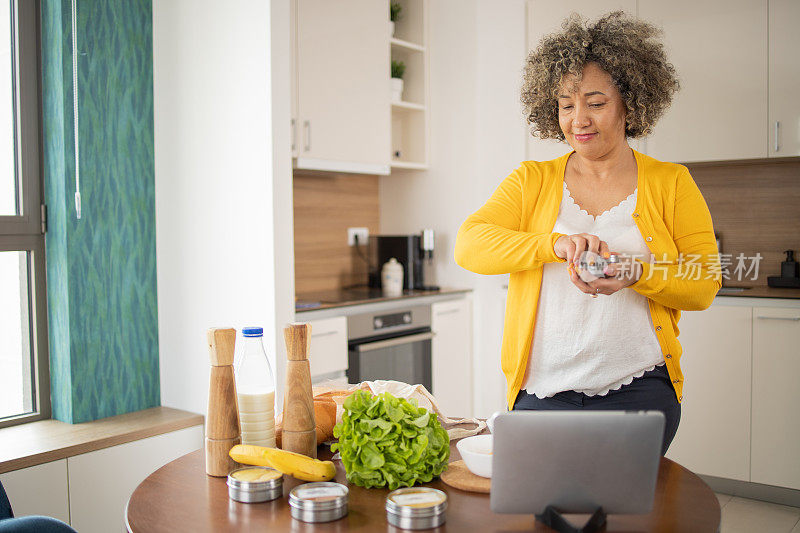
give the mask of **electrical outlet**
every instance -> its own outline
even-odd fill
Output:
[[[368,228],[364,227],[352,227],[347,229],[347,241],[349,246],[353,246],[356,245],[356,237],[357,235],[359,245],[366,245],[368,240],[369,234]]]

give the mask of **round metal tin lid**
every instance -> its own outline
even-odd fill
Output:
[[[289,502],[290,506],[300,509],[313,511],[334,509],[346,505],[348,500],[349,489],[345,486],[341,484],[333,482],[314,482],[297,486],[290,491],[289,498]]]
[[[258,466],[248,466],[248,467],[237,469],[230,472],[227,478],[227,486],[246,491],[271,489],[281,487],[283,482],[282,473],[271,468]]]
[[[447,494],[440,490],[427,487],[410,487],[395,490],[388,495],[386,501],[386,510],[391,513],[403,516],[418,517],[434,516],[445,511],[447,504]]]

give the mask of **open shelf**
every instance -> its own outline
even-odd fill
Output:
[[[426,111],[426,106],[419,104],[411,102],[403,101],[395,101],[391,104],[394,109],[401,109],[419,111]]]
[[[392,61],[401,61],[405,64],[404,85],[401,101],[392,101],[391,106],[391,155],[390,168],[395,169],[428,170],[429,77],[428,64],[427,0],[396,0],[402,7],[399,20],[395,24],[394,34],[390,40],[390,52]]]
[[[414,51],[421,52],[425,52],[425,47],[421,45],[407,41],[395,38],[391,38],[391,46]]]

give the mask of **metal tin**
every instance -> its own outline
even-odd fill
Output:
[[[579,270],[584,271],[596,278],[606,278],[605,270],[609,264],[617,264],[621,262],[621,257],[617,254],[611,253],[608,259],[589,251],[584,251],[579,258],[578,263]]]
[[[317,482],[313,483],[307,483],[296,487],[290,491],[289,501],[291,516],[295,519],[305,522],[327,522],[343,518],[348,512],[348,497],[349,491],[347,487],[341,484],[333,482]]]
[[[239,502],[248,503],[259,503],[273,500],[281,497],[283,488],[283,481],[282,474],[274,469],[258,466],[248,466],[248,467],[237,469],[229,473],[227,480],[229,498]],[[240,479],[245,471],[258,471],[263,471],[261,477],[267,479],[253,480]]]
[[[446,519],[447,497],[446,493],[440,490],[427,487],[412,487],[395,490],[387,496],[385,508],[389,524],[402,529],[409,529],[413,530],[434,528],[444,524]]]

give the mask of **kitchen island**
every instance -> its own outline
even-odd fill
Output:
[[[326,523],[308,524],[291,519],[287,497],[290,490],[301,483],[288,476],[284,476],[284,496],[271,502],[248,504],[229,500],[226,479],[206,476],[203,450],[197,450],[164,466],[145,479],[132,494],[126,510],[126,524],[129,531],[135,533],[185,531],[201,532],[246,531],[289,531],[296,532],[325,531],[334,532],[347,531],[370,532],[402,531],[387,524],[384,507],[388,489],[364,489],[347,483],[341,462],[335,461],[337,472],[335,481],[349,485],[349,515],[339,520]],[[653,511],[646,515],[608,515],[607,531],[717,532],[719,528],[721,515],[719,503],[714,493],[699,477],[671,460],[662,457],[660,466]],[[428,531],[480,532],[553,531],[530,515],[506,515],[493,513],[489,506],[489,495],[462,491],[436,480],[426,485],[445,491],[448,495],[447,522],[437,529]],[[320,459],[330,459],[332,454],[326,445],[319,448]],[[450,462],[460,459],[453,440]]]

